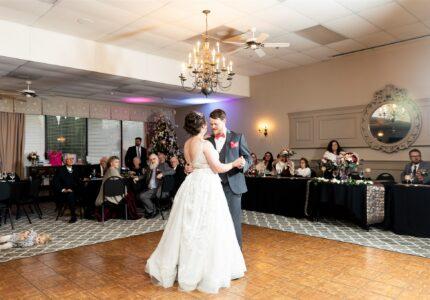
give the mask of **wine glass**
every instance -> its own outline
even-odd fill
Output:
[[[96,169],[92,169],[91,177],[94,178],[96,177]]]
[[[406,183],[410,184],[411,182],[412,177],[411,174],[407,174],[406,173],[405,178]]]
[[[276,167],[277,177],[281,177],[280,176],[283,170],[283,167],[278,165]]]
[[[364,177],[364,171],[362,168],[359,173],[359,176],[362,181]]]
[[[337,178],[339,174],[339,170],[338,169],[334,169],[336,170],[333,170],[333,178]]]
[[[9,175],[11,179],[12,182],[14,182],[15,177],[15,173],[13,172],[12,171]]]

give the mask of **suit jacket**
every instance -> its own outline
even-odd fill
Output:
[[[157,170],[159,170],[163,175],[164,176],[175,175],[175,170],[173,169],[165,162],[158,165]],[[147,188],[148,186],[151,178],[152,172],[148,165],[145,169],[143,177],[146,185]],[[157,179],[157,186],[159,186],[161,181]]]
[[[430,184],[430,164],[429,162],[421,161],[419,164],[419,169],[422,169],[427,171],[427,175],[425,177],[424,175],[424,179],[423,183],[426,184]],[[403,183],[404,179],[404,176],[407,174],[411,174],[412,172],[412,163],[407,163],[409,164],[406,164],[402,173],[401,174],[401,180]],[[415,177],[414,182],[415,183],[419,183]]]
[[[223,148],[220,153],[220,161],[223,163],[228,163],[232,162],[241,156],[243,156],[246,162],[243,169],[234,168],[226,173],[219,174],[223,182],[224,183],[228,183],[233,193],[238,194],[242,194],[248,191],[247,190],[244,174],[252,164],[252,160],[248,146],[245,138],[243,134],[233,132],[228,130],[226,136],[226,140]],[[213,134],[208,140],[216,147],[215,138]]]
[[[128,149],[125,156],[125,165],[130,169],[134,168],[133,167],[133,160],[137,155],[136,146],[132,146],[128,148]],[[141,167],[146,167],[147,165],[147,150],[143,147],[141,145],[140,149],[141,157]]]
[[[174,178],[175,182],[175,185],[174,194],[176,194],[176,192],[179,188],[182,183],[185,179],[186,176],[184,167],[180,165],[178,165],[175,170]]]
[[[63,189],[72,189],[74,193],[78,192],[80,180],[76,168],[72,167],[72,174],[68,171],[66,166],[61,166],[58,170],[54,177],[53,182],[54,189],[56,193],[61,193]]]

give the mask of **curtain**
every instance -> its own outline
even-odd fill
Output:
[[[23,147],[24,125],[24,114],[18,113],[14,113],[0,112],[0,170],[7,172],[15,172],[22,178],[24,172],[23,165]]]

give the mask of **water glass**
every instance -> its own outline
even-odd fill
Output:
[[[11,174],[10,172],[10,177],[12,182],[14,182],[15,177],[15,173],[13,171]]]
[[[360,179],[363,180],[364,176],[364,171],[362,170],[360,170],[359,175]]]

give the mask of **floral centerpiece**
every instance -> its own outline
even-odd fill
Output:
[[[36,165],[36,164],[39,160],[39,156],[36,151],[34,151],[30,152],[27,156],[27,160],[30,161],[33,166]]]

